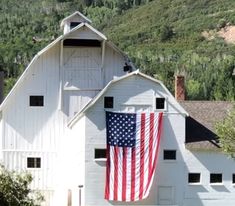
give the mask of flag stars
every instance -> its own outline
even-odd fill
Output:
[[[105,117],[107,118],[106,123],[107,121],[107,142],[112,144],[110,144],[110,145],[122,147],[134,147],[135,145],[135,135],[136,123],[135,125],[136,118],[136,114],[134,114],[112,113],[111,112]]]

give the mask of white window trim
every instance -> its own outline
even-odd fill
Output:
[[[45,107],[46,106],[45,101],[46,103],[46,99],[44,94],[35,94],[31,93],[29,94],[28,95],[28,106],[29,108],[33,108],[34,110],[34,108],[39,109],[37,108],[41,109]],[[30,106],[30,96],[43,96],[43,106]]]
[[[94,159],[92,159],[96,162],[103,162],[107,161],[107,158],[95,158],[95,150],[98,149],[102,149],[106,150],[106,148],[104,147],[100,148],[102,147],[95,147],[94,150]]]
[[[235,173],[232,173],[232,178],[231,183],[232,181],[232,186],[235,187],[235,181],[233,184],[233,175],[235,175]]]
[[[41,170],[42,168],[42,157],[40,156],[27,156],[26,159],[26,169],[29,170]],[[33,168],[29,167],[28,166],[28,158],[40,158],[40,167],[31,167]]]
[[[202,185],[202,174],[199,172],[188,172],[188,177],[190,173],[191,175],[192,173],[196,174],[200,174],[200,181],[195,183],[193,183],[189,182],[189,179],[188,181],[188,185],[192,185],[192,186],[196,185],[194,186],[198,185]]]
[[[164,96],[156,96],[155,94],[153,102],[154,111],[160,112],[164,112],[168,111],[168,98]],[[165,100],[164,109],[157,109],[156,106],[156,99],[159,98],[165,98]]]
[[[177,155],[178,157],[177,153],[178,153],[176,149],[163,149],[162,154],[163,155],[162,158],[163,162],[169,163],[173,163],[177,162],[177,158],[178,160]],[[164,151],[175,151],[176,153],[176,159],[164,159]]]
[[[209,185],[214,186],[223,186],[224,185],[223,178],[223,173],[221,172],[215,173],[217,172],[213,173],[210,173],[209,178]],[[222,182],[218,182],[212,183],[210,182],[210,178],[211,174],[221,174],[222,176]]]

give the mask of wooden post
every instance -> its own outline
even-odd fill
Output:
[[[72,192],[70,188],[68,191],[68,201],[67,206],[72,206]]]
[[[78,188],[79,186],[79,206],[82,206],[82,200],[81,202],[82,197],[81,199],[83,185],[79,185]]]

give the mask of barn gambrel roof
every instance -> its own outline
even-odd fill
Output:
[[[107,84],[105,88],[100,91],[94,98],[89,101],[87,105],[86,105],[75,115],[73,119],[72,118],[68,124],[68,127],[72,128],[77,121],[83,116],[85,112],[95,104],[113,84],[120,81],[135,75],[138,75],[146,79],[154,82],[155,83],[160,84],[162,88],[166,91],[167,94],[173,98],[174,98],[172,95],[162,82],[151,77],[142,73],[138,70],[135,71],[130,73],[129,73],[121,77],[116,78],[112,80]],[[175,100],[177,105],[178,112],[185,115],[188,116],[188,114],[184,108]]]
[[[87,23],[81,23],[72,29],[67,33],[60,36],[44,48],[36,54],[24,71],[11,90],[8,94],[3,101],[0,106],[0,110],[1,112],[11,95],[13,95],[17,87],[20,85],[24,78],[27,74],[31,66],[36,62],[39,57],[51,48],[62,40],[66,39],[70,35],[76,31],[77,31],[82,28],[85,27],[89,29],[96,34],[103,40],[106,41],[106,44],[122,55],[126,60],[128,62],[135,68],[133,64],[129,59],[126,54],[113,44],[112,42],[108,41],[107,42],[107,37],[103,34]]]

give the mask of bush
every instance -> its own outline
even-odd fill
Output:
[[[3,206],[38,206],[43,199],[43,197],[38,193],[32,191],[29,187],[29,185],[32,181],[32,177],[30,174],[26,173],[17,173],[13,171],[9,171],[2,166],[0,166],[0,205]]]

